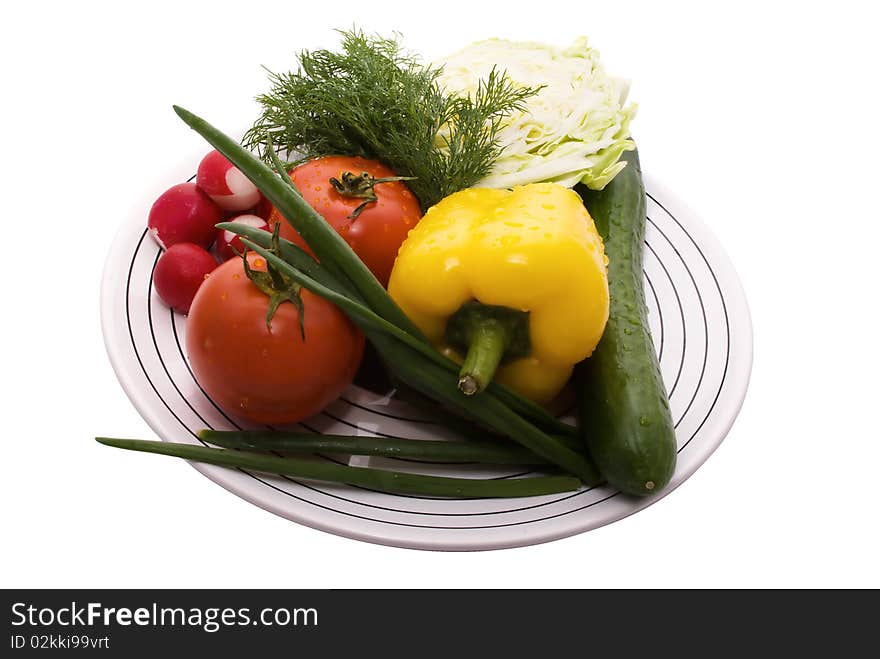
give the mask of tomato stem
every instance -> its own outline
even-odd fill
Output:
[[[336,192],[345,197],[365,199],[349,216],[349,219],[356,219],[367,205],[378,200],[374,189],[377,184],[400,181],[414,180],[415,177],[395,176],[390,177],[376,178],[367,172],[356,174],[350,171],[343,171],[338,178],[332,177],[328,180]]]
[[[281,303],[288,301],[295,305],[298,311],[299,323],[301,337],[305,341],[304,322],[304,308],[300,293],[302,287],[290,278],[286,276],[270,262],[266,261],[266,271],[255,270],[251,268],[247,256],[248,249],[246,247],[242,255],[245,274],[252,283],[269,298],[269,303],[266,316],[267,327],[271,332],[271,322],[277,310]],[[281,224],[276,224],[273,233],[270,252],[275,255],[280,254],[279,233]]]

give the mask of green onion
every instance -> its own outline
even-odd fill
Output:
[[[377,315],[429,346],[422,334],[403,312],[341,236],[295,190],[292,185],[274,172],[248,150],[201,118],[175,105],[174,111],[189,125],[244,173],[276,207],[315,253],[322,269],[329,270],[341,288],[317,279],[327,287],[350,297],[352,290],[357,292],[360,299]],[[576,430],[571,426],[560,422],[540,406],[493,381],[487,390],[520,414],[524,415],[540,427],[557,434],[575,436]],[[267,239],[235,223],[222,225],[224,229],[250,238],[265,248],[270,246]],[[457,376],[460,366],[440,355]],[[282,256],[288,261],[289,248],[282,247]]]
[[[458,366],[435,350],[415,327],[339,234],[279,176],[237,143],[200,118],[175,106],[178,115],[241,170],[264,194],[300,234],[315,254],[320,264],[307,263],[309,269],[317,268],[318,276],[312,277],[254,242],[244,242],[306,288],[336,304],[367,334],[396,376],[408,386],[462,415],[510,437],[538,455],[576,475],[589,485],[599,481],[599,474],[585,455],[571,449],[544,431],[548,430],[559,435],[570,435],[575,429],[560,422],[538,405],[496,384],[477,396],[462,396],[456,387]],[[321,277],[320,272],[329,273],[330,277]],[[357,292],[359,299],[352,295],[352,288]],[[295,262],[301,255],[290,258]]]
[[[360,300],[359,296],[353,287],[334,276],[325,268],[320,266],[311,255],[297,245],[279,236],[278,240],[281,258],[287,263],[328,287],[355,299]],[[271,248],[273,237],[271,233],[263,229],[233,222],[223,222],[216,225],[217,229],[232,232],[243,238],[251,241],[266,249]]]
[[[244,245],[261,256],[298,284],[325,299],[335,304],[359,325],[386,332],[419,352],[429,359],[439,363],[444,359],[441,354],[379,315],[363,304],[330,287],[326,286],[314,278],[290,264],[272,252],[247,239],[241,239]]]
[[[405,346],[398,344],[392,347],[397,357],[394,363],[395,375],[409,386],[441,403],[452,411],[469,418],[475,418],[490,428],[500,431],[539,456],[577,476],[587,485],[598,485],[602,480],[598,471],[585,454],[574,451],[558,439],[547,434],[498,400],[484,392],[471,396],[463,396],[457,387],[457,379],[450,379],[445,369],[427,360],[421,360]],[[370,338],[381,353],[389,347],[380,343],[382,336]]]
[[[224,223],[216,226],[242,235],[243,244],[262,256],[299,284],[314,293],[332,302],[348,313],[356,314],[360,319],[357,323],[365,333],[369,333],[363,323],[367,323],[375,329],[389,333],[421,354],[447,370],[454,379],[458,381],[460,366],[437,351],[433,346],[408,334],[402,329],[378,315],[346,294],[346,287],[321,272],[321,268],[303,251],[291,243],[286,244],[297,251],[285,252],[285,240],[281,244],[281,257],[267,251],[272,239],[267,232],[233,223]],[[488,394],[495,396],[540,427],[546,428],[561,436],[572,436],[576,431],[573,427],[559,421],[538,405],[524,399],[495,382],[488,388]],[[311,271],[305,270],[296,264],[302,261]]]
[[[265,258],[270,263],[303,287],[335,304],[369,335],[373,344],[390,364],[398,377],[411,387],[468,416],[479,418],[494,428],[503,428],[511,437],[534,453],[578,476],[586,483],[592,485],[600,481],[598,472],[584,455],[576,452],[545,433],[499,401],[483,392],[472,396],[465,396],[458,390],[458,377],[450,378],[445,358],[438,352],[377,315],[364,306],[322,285],[284,261],[280,257],[244,238],[243,243]]]
[[[581,487],[578,479],[567,476],[549,476],[491,480],[430,476],[383,470],[345,466],[332,463],[311,461],[224,449],[214,449],[196,445],[151,441],[97,437],[98,443],[118,448],[178,457],[197,462],[294,477],[309,480],[347,484],[389,493],[460,498],[501,498],[538,496],[573,491]]]
[[[332,295],[333,301],[339,302],[351,308],[351,300],[345,300],[346,288],[319,266],[310,255],[293,243],[280,238],[281,260],[266,250],[258,251],[256,247],[265,248],[271,247],[271,235],[264,230],[235,223],[224,223],[216,225],[221,229],[235,232],[243,238],[244,242],[302,285],[309,289],[307,280],[302,278],[298,270],[325,288],[312,290],[318,294]],[[426,344],[420,344],[364,308],[360,314],[371,317],[378,330],[392,333],[428,358],[445,367],[453,378],[457,376],[458,366]],[[580,443],[569,436],[567,430],[572,427],[558,422],[566,434],[560,433],[555,439],[562,442],[570,449],[577,451]],[[360,325],[366,333],[370,333],[364,325]],[[467,436],[472,436],[472,432],[465,432]],[[350,288],[347,293],[352,294]],[[338,295],[331,292],[338,291]]]
[[[489,441],[446,441],[397,438],[305,433],[299,432],[261,430],[245,431],[220,431],[207,429],[199,432],[199,438],[208,443],[225,448],[264,451],[277,451],[297,453],[319,453],[359,455],[401,458],[430,461],[465,462],[506,465],[530,465],[545,464],[546,461],[519,446]]]

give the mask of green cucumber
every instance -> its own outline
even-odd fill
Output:
[[[587,190],[583,185],[578,190],[603,239],[609,263],[610,314],[603,336],[593,355],[577,366],[575,379],[578,397],[578,419],[589,453],[608,484],[628,494],[646,495],[658,492],[668,483],[674,471],[676,459],[676,439],[668,401],[648,323],[643,282],[643,249],[646,221],[646,200],[637,151],[629,151],[621,156],[628,164],[602,191]]]

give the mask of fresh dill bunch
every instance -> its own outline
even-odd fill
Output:
[[[493,70],[471,96],[447,95],[437,81],[442,69],[421,63],[415,56],[403,50],[397,40],[367,35],[354,29],[342,32],[341,51],[302,51],[298,56],[299,70],[291,73],[270,73],[271,91],[257,97],[263,113],[243,138],[243,144],[269,159],[267,149],[282,149],[308,157],[336,154],[358,156],[382,161],[399,175],[415,178],[407,183],[425,210],[453,192],[469,187],[487,175],[502,150],[496,136],[508,114],[524,110],[524,101],[539,90],[515,87],[504,73]]]

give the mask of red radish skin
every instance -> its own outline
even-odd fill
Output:
[[[197,173],[196,183],[219,207],[225,211],[239,212],[254,208],[262,200],[262,195],[255,185],[239,170],[232,165],[222,154],[215,150],[207,154],[200,163]]]
[[[239,236],[229,231],[223,230],[218,230],[215,245],[218,256],[224,261],[240,255],[245,249]],[[238,216],[228,221],[242,224],[264,230],[268,232],[270,230],[268,222],[264,219],[256,215],[247,214]]]
[[[192,182],[173,186],[164,192],[152,205],[148,219],[148,228],[161,247],[168,248],[179,243],[192,243],[208,249],[216,236],[215,225],[222,220],[222,213],[219,207],[202,191]]]
[[[274,209],[273,205],[265,197],[261,195],[260,201],[256,205],[254,208],[249,210],[249,214],[252,214],[267,220],[269,219]]]
[[[188,314],[192,302],[200,286],[218,264],[214,257],[201,246],[191,243],[178,243],[168,248],[158,259],[153,274],[153,284],[161,300],[173,310],[183,314]]]

